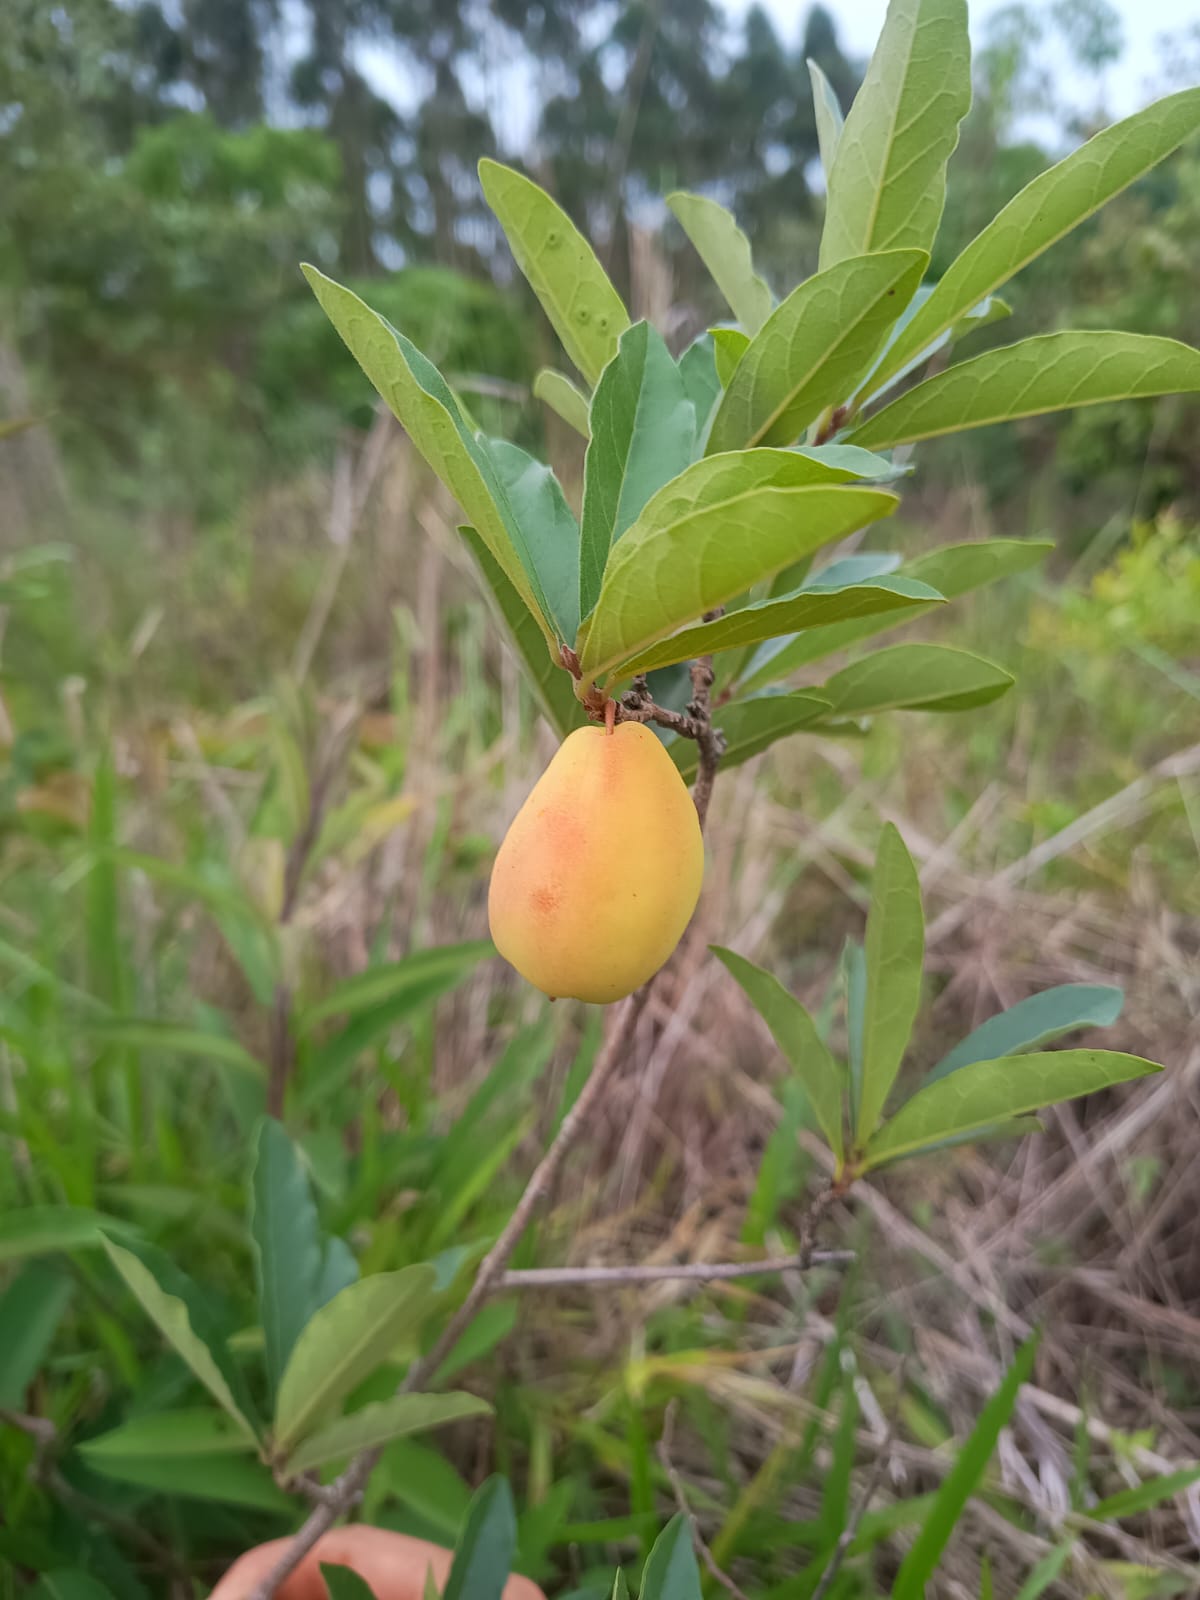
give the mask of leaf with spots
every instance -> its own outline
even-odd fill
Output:
[[[564,212],[537,184],[509,167],[484,158],[479,164],[480,181],[488,204],[500,222],[517,263],[537,297],[559,337],[568,356],[590,384],[594,384],[616,352],[618,340],[629,323],[628,313],[587,241]]]

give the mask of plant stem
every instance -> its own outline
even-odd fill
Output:
[[[848,1250],[810,1251],[806,1260],[798,1254],[734,1263],[687,1263],[598,1267],[528,1269],[505,1272],[492,1286],[495,1293],[516,1289],[542,1289],[581,1286],[616,1286],[676,1281],[715,1282],[805,1269],[812,1266],[849,1264],[856,1259],[856,1252]]]

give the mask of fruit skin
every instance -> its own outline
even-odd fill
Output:
[[[612,731],[590,726],[569,734],[515,818],[496,856],[489,891],[489,923],[497,949],[525,978],[548,995],[608,1004],[632,992],[659,970],[677,945],[697,904],[703,876],[703,842],[695,807],[686,786],[659,740],[643,725],[626,721]]]

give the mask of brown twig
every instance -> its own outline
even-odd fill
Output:
[[[583,1286],[619,1286],[674,1281],[715,1282],[801,1270],[814,1266],[849,1264],[856,1259],[856,1252],[848,1250],[810,1251],[806,1260],[797,1254],[736,1263],[687,1263],[599,1267],[524,1269],[505,1272],[492,1287],[495,1293],[516,1289],[535,1289]]]
[[[695,1549],[714,1580],[721,1584],[735,1600],[748,1599],[729,1574],[718,1565],[700,1530],[698,1519],[689,1506],[681,1478],[671,1458],[670,1450],[678,1401],[672,1399],[666,1408],[662,1433],[656,1452],[671,1484],[678,1508],[689,1524]]]

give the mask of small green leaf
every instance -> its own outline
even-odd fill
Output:
[[[709,331],[713,341],[716,372],[721,388],[728,388],[739,364],[750,344],[750,337],[739,328],[715,327]]]
[[[610,556],[599,599],[583,639],[581,657],[584,677],[594,680],[706,611],[737,596],[817,548],[894,511],[897,502],[893,495],[873,489],[815,484],[792,487],[752,487],[758,474],[752,452],[723,473],[724,494],[713,495],[713,479],[702,472],[710,463],[698,463],[656,495]],[[779,452],[798,472],[816,465],[788,452]],[[698,492],[688,507],[694,474]],[[738,526],[738,539],[729,538],[730,524]]]
[[[177,1458],[225,1457],[250,1453],[256,1449],[254,1440],[222,1413],[199,1409],[147,1413],[137,1416],[107,1432],[84,1441],[77,1447],[90,1466],[103,1472],[109,1464],[152,1458],[161,1461]]]
[[[579,576],[580,542],[579,528],[554,472],[512,442],[477,435],[476,445],[489,459],[523,539],[522,553],[528,552],[528,560],[559,638],[565,643],[574,639],[579,625]]]
[[[573,682],[568,671],[553,660],[546,650],[543,636],[527,607],[474,529],[463,525],[459,530],[472,552],[500,618],[505,625],[541,711],[560,738],[587,723],[586,713],[574,693]]]
[[[866,989],[867,985],[865,954],[862,945],[852,938],[847,938],[842,955],[841,973],[845,994],[847,1052],[852,1107],[859,1107],[862,1099]]]
[[[535,376],[533,386],[533,394],[547,405],[565,422],[586,440],[589,436],[589,404],[587,396],[574,385],[568,377],[552,368],[541,368]]]
[[[1172,152],[1200,126],[1200,88],[1189,88],[1167,97],[1100,132],[1021,190],[951,265],[887,357],[878,375],[881,381],[900,371],[918,352],[929,348],[969,310],[987,297],[1048,248]]]
[[[288,1471],[298,1474],[330,1462],[346,1458],[364,1449],[373,1449],[394,1439],[428,1431],[462,1419],[488,1414],[492,1409],[486,1402],[466,1393],[432,1394],[406,1394],[366,1405],[307,1436],[288,1458]]]
[[[948,712],[973,708],[995,700],[1012,686],[1013,678],[1005,670],[983,658],[946,646],[902,643],[873,653],[837,673],[817,690],[831,702],[830,720],[865,716],[896,709]]]
[[[364,1578],[349,1566],[325,1562],[320,1562],[320,1570],[330,1600],[375,1600],[374,1592]]]
[[[13,1209],[0,1216],[0,1263],[62,1251],[99,1247],[104,1241],[101,1228],[119,1229],[121,1225],[118,1220],[83,1207],[46,1205]]]
[[[795,453],[814,461],[828,466],[843,475],[840,481],[855,479],[876,482],[892,481],[909,473],[911,468],[897,465],[886,457],[874,454],[857,446],[842,444],[828,444],[819,446],[796,446]]]
[[[722,391],[715,360],[715,344],[711,333],[706,331],[690,344],[680,358],[678,363],[686,394],[693,404],[696,420],[696,439],[694,454],[702,454],[707,440],[709,426]]]
[[[1200,352],[1172,339],[1121,332],[1087,331],[1045,334],[978,355],[918,384],[851,432],[850,440],[873,449],[913,442],[1001,422],[1106,402],[1200,390]]]
[[[275,1418],[275,1443],[286,1452],[311,1432],[346,1395],[392,1355],[402,1338],[413,1333],[432,1309],[433,1269],[424,1264],[366,1277],[344,1289],[314,1315],[299,1335],[280,1383]]]
[[[658,332],[642,320],[622,334],[617,354],[602,373],[590,406],[591,438],[586,455],[578,564],[578,612],[588,616],[596,602],[610,550],[634,522],[652,495],[686,468],[692,459],[697,417],[679,369]]]
[[[1053,1548],[1037,1563],[1016,1595],[1014,1600],[1038,1600],[1058,1578],[1075,1548],[1075,1539],[1069,1536],[1065,1541]]]
[[[789,594],[760,601],[707,623],[701,623],[669,637],[625,665],[622,670],[630,675],[703,655],[752,644],[780,634],[791,634],[797,630],[833,624],[839,621],[943,603],[943,597],[927,585],[904,578],[879,577],[864,582],[823,584],[816,580]]]
[[[146,1246],[119,1246],[106,1236],[103,1242],[112,1263],[144,1310],[199,1380],[245,1433],[253,1438],[252,1409],[242,1380],[229,1352],[213,1325],[200,1288],[159,1251]]]
[[[155,1050],[192,1056],[226,1065],[255,1078],[264,1077],[263,1065],[236,1040],[218,1032],[186,1028],[161,1018],[117,1017],[80,1020],[80,1029],[99,1041],[140,1049]]]
[[[543,366],[533,381],[533,395],[546,405],[582,438],[589,437],[589,423],[587,419],[587,396],[581,389],[577,389],[565,373],[558,373],[553,366]]]
[[[929,345],[920,349],[899,368],[892,370],[891,352],[934,291],[934,285],[921,285],[890,333],[877,360],[862,382],[855,404],[856,409],[875,402],[904,378],[928,361],[931,356],[969,334],[1011,315],[1011,307],[997,296],[988,296],[976,306],[970,308],[947,329],[942,331]]]
[[[505,1300],[494,1300],[485,1305],[467,1326],[433,1377],[438,1384],[444,1384],[459,1372],[487,1355],[513,1332],[517,1319],[517,1302],[512,1298]]]
[[[929,257],[919,250],[896,250],[842,261],[802,283],[773,312],[741,358],[712,425],[706,452],[710,455],[747,446],[790,444],[824,409],[848,397],[871,364],[887,332],[916,289]]]
[[[1031,996],[984,1022],[942,1058],[924,1080],[928,1085],[974,1062],[1014,1055],[1051,1041],[1080,1028],[1109,1026],[1119,1017],[1125,996],[1120,988],[1107,985],[1065,984]]]
[[[867,1151],[871,1166],[945,1137],[972,1132],[993,1123],[1163,1070],[1159,1065],[1128,1054],[1090,1050],[1065,1050],[1021,1055],[973,1063],[917,1091],[871,1139]]]
[[[987,1403],[973,1431],[957,1455],[935,1497],[933,1505],[900,1568],[892,1588],[892,1600],[924,1600],[926,1588],[969,1499],[981,1480],[1001,1434],[1015,1409],[1020,1389],[1030,1376],[1038,1342],[1035,1335],[1021,1347],[998,1389]]]
[[[866,985],[864,1002],[862,1090],[855,1112],[856,1141],[861,1148],[873,1131],[896,1078],[918,1010],[921,988],[924,947],[924,923],[918,878],[911,857],[896,827],[888,822],[882,832],[874,866],[872,894],[865,939]]]
[[[484,158],[479,164],[479,177],[487,203],[500,222],[520,270],[530,284],[574,365],[593,385],[616,352],[618,340],[630,321],[623,305],[590,246],[563,210],[535,183],[509,167]]]
[[[623,1570],[619,1567],[615,1573],[611,1593],[610,1600],[629,1600],[629,1594],[628,1585]]]
[[[839,137],[830,175],[820,258],[822,269],[853,256],[907,247],[929,250],[935,239],[944,206],[947,162],[957,143],[959,125],[971,102],[970,59],[966,0],[891,0],[877,46]]]
[[[714,721],[725,737],[726,743],[721,759],[722,771],[741,764],[783,738],[816,725],[829,713],[831,703],[818,695],[806,693],[768,695],[732,702],[719,709]],[[694,741],[678,739],[668,745],[668,752],[686,782],[691,782],[698,767],[697,749]]]
[[[757,333],[771,312],[772,296],[768,285],[754,271],[749,241],[729,212],[715,201],[679,190],[667,197],[667,204],[700,256],[741,326],[750,337]]]
[[[998,1121],[967,1133],[956,1134],[924,1144],[895,1158],[870,1164],[870,1171],[884,1170],[900,1161],[922,1158],[941,1151],[960,1147],[967,1144],[979,1144],[1001,1142],[1044,1131],[1044,1125],[1037,1116],[1021,1116]]]
[[[355,295],[307,264],[302,269],[319,303],[368,378],[409,433],[416,448],[457,499],[494,558],[539,624],[552,652],[557,648],[548,607],[537,578],[535,565],[486,453],[480,448],[444,378],[416,347]]]
[[[52,1343],[74,1289],[71,1278],[41,1261],[32,1261],[23,1267],[0,1294],[0,1408],[23,1410],[25,1392],[37,1373]]]
[[[428,1567],[426,1572],[424,1585],[423,1600],[440,1600],[440,1594],[432,1567]]]
[[[808,59],[806,64],[810,76],[820,157],[827,187],[832,171],[837,148],[844,124],[844,116],[836,94],[826,75],[816,61]]]
[[[322,1306],[359,1278],[359,1268],[357,1260],[349,1246],[342,1238],[334,1236],[324,1239],[321,1267],[316,1286],[316,1305]]]
[[[57,1568],[40,1575],[37,1583],[29,1592],[29,1600],[114,1600],[111,1591],[82,1569]]]
[[[511,1492],[504,1478],[492,1477],[486,1481],[472,1498],[465,1525],[457,1542],[454,1560],[443,1594],[443,1600],[499,1600],[511,1568],[517,1540],[517,1526]]]
[[[948,600],[995,581],[1024,572],[1045,558],[1053,548],[1052,543],[1020,540],[985,540],[941,547],[905,566],[898,576],[927,585]],[[885,612],[806,631],[794,637],[763,645],[752,658],[741,679],[744,689],[756,689],[786,676],[798,668],[842,650],[860,640],[920,616],[933,607],[932,603],[897,612]],[[816,582],[832,580],[828,568],[814,577]]]
[[[267,1117],[259,1126],[251,1185],[250,1231],[254,1246],[259,1309],[264,1338],[266,1368],[271,1389],[274,1394],[299,1333],[318,1306],[318,1288],[323,1262],[323,1245],[319,1221],[306,1170],[298,1152],[280,1123]]]
[[[646,1562],[638,1600],[700,1600],[701,1588],[690,1526],[686,1517],[680,1512],[671,1520],[656,1541]]]
[[[843,1156],[842,1103],[842,1074],[804,1006],[790,994],[774,976],[730,950],[715,945],[709,947],[738,982],[769,1027],[773,1037],[802,1084],[826,1141],[840,1162]]]
[[[1152,1479],[1118,1492],[1085,1509],[1084,1514],[1093,1521],[1106,1523],[1139,1513],[1175,1496],[1200,1480],[1200,1465],[1193,1465]]]
[[[447,986],[458,981],[481,960],[495,953],[490,940],[477,940],[419,951],[398,961],[374,965],[336,985],[324,998],[304,1010],[301,1024],[304,1031],[334,1015],[352,1018],[373,1010],[382,1003],[406,998],[419,992],[418,1005],[425,997],[425,984],[432,977],[448,979]]]

